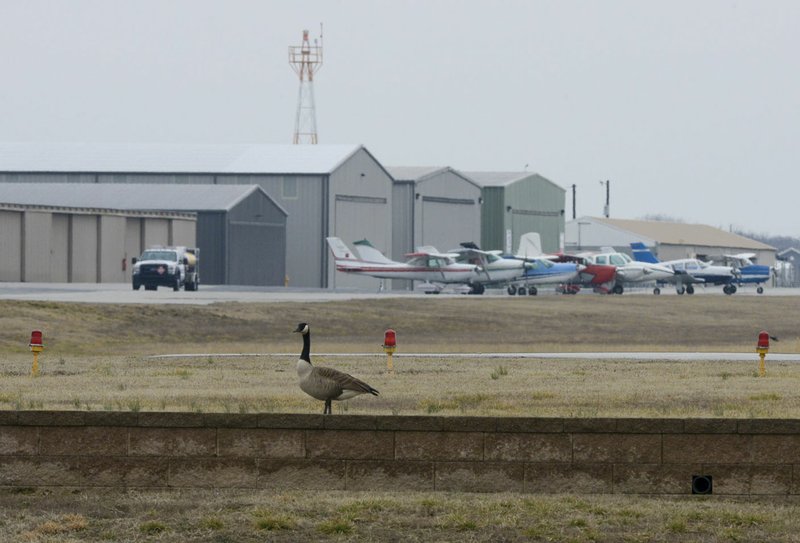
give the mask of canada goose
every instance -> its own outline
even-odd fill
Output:
[[[364,393],[369,393],[376,396],[380,395],[378,391],[362,381],[350,375],[328,367],[316,367],[311,364],[310,357],[310,326],[306,323],[300,323],[294,332],[303,334],[303,348],[297,363],[297,370],[300,388],[314,398],[325,402],[323,414],[332,414],[331,400],[345,400]]]

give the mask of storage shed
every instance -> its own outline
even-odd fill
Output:
[[[463,172],[464,175],[478,183],[482,188],[483,200],[481,217],[481,247],[485,249],[499,249],[511,253],[517,250],[521,235],[530,232],[538,232],[541,238],[543,252],[555,252],[561,249],[564,243],[565,205],[566,190],[539,174],[528,172]]]
[[[656,221],[617,219],[598,217],[581,217],[566,224],[566,251],[588,251],[597,250],[603,247],[613,247],[620,251],[631,253],[630,242],[640,242],[651,248],[661,261],[688,258],[697,258],[703,260],[718,258],[725,254],[756,253],[755,263],[774,266],[776,259],[776,249],[764,243],[708,225]]]
[[[337,274],[325,240],[327,236],[335,235],[349,241],[369,237],[377,247],[391,247],[391,204],[392,178],[383,166],[362,145],[295,145],[241,144],[219,145],[187,144],[72,144],[0,143],[0,182],[143,183],[165,185],[258,185],[288,214],[286,222],[286,274],[292,287],[371,286],[367,279]]]
[[[148,247],[154,245],[176,245],[197,246],[200,250],[201,284],[283,285],[285,273],[286,231],[286,212],[257,185],[208,185],[80,183],[0,183],[0,250],[4,264],[0,279],[13,281],[82,282],[121,282],[130,280],[130,261]]]

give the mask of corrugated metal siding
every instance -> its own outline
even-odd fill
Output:
[[[319,287],[322,283],[321,267],[323,250],[328,250],[321,235],[323,228],[323,188],[326,177],[310,175],[246,175],[230,176],[217,176],[217,184],[257,184],[288,213],[286,227],[287,235],[286,258],[286,272],[289,276],[290,285],[301,287]],[[297,197],[286,197],[283,193],[284,176],[296,180]]]
[[[50,272],[52,215],[50,213],[24,212],[24,259],[23,280],[27,282],[50,282]]]
[[[326,284],[320,286],[377,288],[378,280],[373,278],[348,275],[336,271],[334,261],[330,257],[324,237],[330,235],[339,237],[349,245],[356,240],[367,238],[380,250],[390,256],[392,251],[392,191],[393,181],[389,174],[362,148],[330,176],[330,186],[328,198],[328,206],[331,211],[328,224],[328,231],[318,233],[320,246],[325,248]]]
[[[164,246],[169,245],[169,222],[167,219],[145,218],[143,221],[143,228],[144,250],[152,246],[160,245]]]
[[[18,282],[21,281],[21,272],[22,264],[21,260],[22,252],[22,213],[13,211],[0,210],[0,281]]]
[[[402,261],[405,254],[413,250],[413,231],[414,219],[413,215],[414,203],[414,183],[406,182],[402,183],[395,183],[392,189],[392,246],[391,257],[395,260]],[[405,280],[392,280],[391,288],[395,290],[409,290],[413,288],[413,282]]]
[[[197,246],[201,249],[200,260],[200,268],[201,284],[225,284],[226,278],[226,265],[227,257],[226,253],[227,241],[226,220],[227,214],[220,212],[204,212],[197,215]]]
[[[92,174],[66,173],[0,173],[0,183],[12,182],[19,183],[92,183],[96,182],[96,175]]]
[[[96,183],[114,183],[135,184],[139,183],[148,184],[213,184],[214,180],[214,175],[190,174],[128,174],[124,173],[122,174],[98,174],[94,176]]]
[[[98,227],[98,217],[94,215],[72,215],[70,229],[70,282],[98,282],[98,265],[97,261],[98,251],[97,239]]]
[[[171,220],[173,244],[176,245],[191,247],[196,247],[196,220],[189,220],[173,219]]]
[[[479,203],[481,189],[450,170],[442,170],[441,172],[418,183],[415,191],[420,194],[420,198],[415,200],[415,229],[414,246],[431,245],[443,251],[458,247],[459,243],[466,241],[481,243],[481,207]]]
[[[122,270],[122,256],[120,248],[124,248],[126,235],[126,217],[106,215],[99,217],[99,282],[126,282],[128,278],[128,272]]]
[[[555,252],[559,250],[561,237],[564,231],[565,217],[565,191],[539,176],[535,176],[510,184],[506,188],[506,206],[511,206],[513,247],[515,251],[521,235],[530,232],[539,232],[542,242],[542,251],[547,252]]]
[[[229,234],[228,265],[230,284],[273,286],[284,285],[286,246],[286,217],[281,209],[261,192],[254,192],[228,213]]]
[[[67,214],[54,213],[52,216],[52,226],[50,234],[50,246],[51,250],[50,267],[50,282],[65,282],[69,281],[69,226],[70,220]]]
[[[128,217],[126,220],[124,248],[124,254],[127,259],[127,276],[126,280],[130,280],[132,272],[132,258],[140,256],[144,249],[142,237],[142,219],[138,218]]]
[[[506,213],[505,206],[505,192],[503,187],[483,187],[482,194],[484,201],[481,207],[481,247],[487,250],[505,250],[505,245]]]

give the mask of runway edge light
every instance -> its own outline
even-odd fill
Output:
[[[392,329],[388,329],[385,331],[383,348],[387,356],[387,369],[390,373],[394,373],[392,356],[396,349],[396,331]]]
[[[761,331],[758,337],[757,348],[756,350],[759,355],[760,359],[759,370],[759,376],[764,377],[766,373],[765,366],[765,357],[769,350],[769,346],[770,338],[769,333],[765,331]]]
[[[31,374],[32,378],[38,376],[39,371],[38,366],[38,354],[44,350],[43,338],[43,334],[41,330],[33,330],[31,334],[31,338],[29,343],[29,347],[34,356]]]

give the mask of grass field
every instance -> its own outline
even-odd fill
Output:
[[[710,351],[753,352],[758,331],[764,328],[781,339],[773,352],[796,352],[799,348],[800,314],[796,298],[766,297],[606,296],[487,298],[465,296],[322,303],[226,304],[207,306],[121,306],[0,301],[0,409],[161,410],[216,412],[321,412],[322,404],[306,397],[296,386],[295,354],[285,357],[259,356],[255,353],[299,353],[301,339],[291,332],[300,320],[312,323],[312,360],[354,373],[382,391],[381,397],[357,398],[334,408],[335,413],[545,416],[764,417],[800,419],[800,364],[767,362],[767,378],[758,378],[755,352],[752,363],[501,359],[453,358],[395,358],[396,373],[388,376],[380,346],[385,328],[397,329],[400,352],[643,351]],[[200,542],[301,541],[798,541],[800,512],[795,499],[750,500],[608,496],[573,496],[233,491],[150,492],[54,489],[0,490],[0,540],[30,542],[119,541]],[[40,358],[41,376],[31,379],[27,343],[31,329],[43,329],[47,348]],[[367,358],[314,357],[313,352],[375,352]],[[213,353],[182,359],[152,359],[147,356],[168,353]],[[212,355],[231,352],[254,354],[237,359]]]

